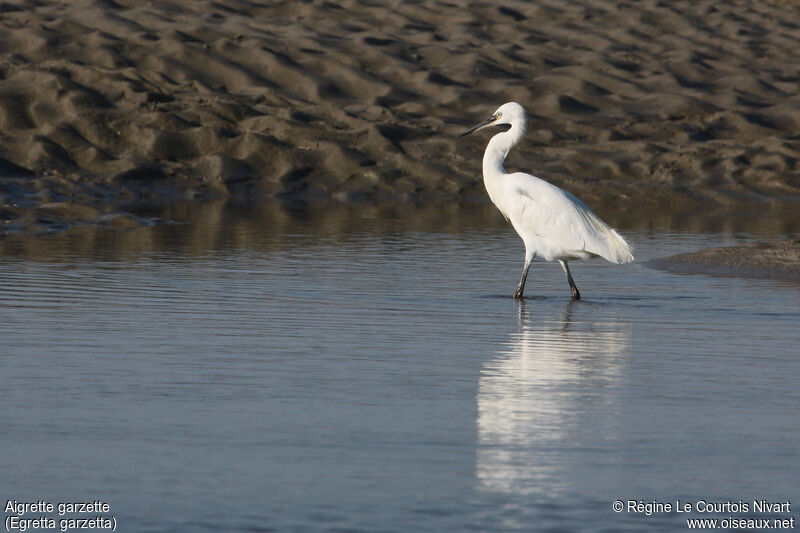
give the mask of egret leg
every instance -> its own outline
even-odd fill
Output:
[[[517,288],[513,294],[512,297],[517,299],[522,298],[525,284],[527,276],[532,260],[526,258],[526,260],[522,275]]]
[[[575,300],[580,300],[581,298],[580,294],[569,269],[567,261],[558,260],[567,276],[568,281],[571,289],[572,299]]]

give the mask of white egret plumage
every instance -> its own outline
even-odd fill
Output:
[[[526,132],[527,120],[525,111],[522,106],[513,101],[499,107],[492,116],[463,133],[461,137],[486,127],[507,124],[511,129],[494,135],[488,144],[483,157],[483,174],[485,186],[491,200],[511,224],[522,239],[525,246],[525,261],[522,276],[513,297],[522,298],[528,272],[532,261],[537,258],[547,261],[558,260],[568,279],[573,299],[580,300],[580,294],[570,272],[568,261],[600,256],[613,263],[628,263],[634,260],[630,247],[620,235],[603,221],[587,206],[575,196],[535,176],[520,172],[508,173],[502,164],[510,150],[520,142]]]

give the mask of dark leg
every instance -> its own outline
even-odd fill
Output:
[[[560,260],[559,262],[561,265],[567,276],[568,281],[571,289],[572,299],[575,300],[580,300],[581,298],[580,294],[576,285],[571,275],[568,265],[567,261]]]
[[[523,272],[517,288],[512,296],[512,297],[517,299],[522,298],[525,284],[528,272],[532,261],[528,260],[525,264]]]

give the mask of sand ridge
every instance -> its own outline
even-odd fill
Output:
[[[720,276],[773,279],[800,282],[800,240],[785,240],[776,242],[761,242],[748,245],[707,249],[685,254],[680,254],[650,261],[648,266],[675,272],[694,274],[704,274]]]
[[[591,205],[614,203],[669,205],[687,201],[729,203],[744,200],[793,201],[800,199],[800,71],[800,7],[792,2],[686,1],[472,2],[363,2],[336,0],[298,2],[76,0],[68,3],[12,0],[0,6],[0,203],[5,217],[13,217],[21,206],[57,202],[89,204],[116,199],[206,195],[273,196],[307,200],[485,199],[480,174],[481,153],[489,134],[459,141],[456,135],[507,100],[522,102],[530,114],[528,138],[509,157],[508,168],[530,171],[572,191]]]

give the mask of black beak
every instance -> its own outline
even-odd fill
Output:
[[[460,137],[465,136],[491,124],[495,121],[497,117],[493,115],[493,116],[478,124],[470,128],[461,134]]]

